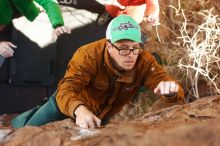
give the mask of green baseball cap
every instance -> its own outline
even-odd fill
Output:
[[[122,14],[113,19],[109,24],[107,28],[106,34],[106,38],[112,42],[110,43],[115,43],[115,42],[120,40],[127,39],[131,40],[135,42],[140,42],[141,44],[141,33],[139,24],[130,16],[123,14]]]

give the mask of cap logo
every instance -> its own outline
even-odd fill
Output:
[[[121,23],[120,26],[119,26],[115,28],[113,28],[113,31],[115,31],[119,30],[120,31],[124,29],[124,30],[128,30],[130,28],[138,29],[138,27],[133,25],[133,23],[132,25],[130,21],[126,22],[128,23]]]

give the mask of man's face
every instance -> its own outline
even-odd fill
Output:
[[[120,71],[121,70],[131,70],[134,66],[136,62],[138,56],[143,50],[143,49],[140,44],[140,43],[129,40],[121,40],[119,41],[118,41],[113,44],[107,42],[107,47],[110,55],[112,59],[113,66]]]

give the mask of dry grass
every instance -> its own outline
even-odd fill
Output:
[[[169,73],[181,81],[189,96],[198,98],[204,96],[203,91],[199,91],[201,85],[198,83],[205,81],[205,85],[207,86],[206,90],[210,89],[210,95],[219,94],[217,84],[220,78],[216,76],[219,71],[218,63],[219,57],[218,58],[219,50],[219,39],[213,39],[215,38],[219,38],[219,24],[217,16],[219,15],[219,11],[216,6],[220,3],[214,0],[211,1],[207,0],[198,0],[194,1],[184,0],[180,0],[176,1],[172,0],[167,0],[166,6],[162,5],[162,11],[163,17],[162,28],[169,32],[169,37],[161,37],[160,46],[160,53],[164,59],[167,70]],[[191,68],[190,72],[184,69],[183,65],[179,65],[179,61],[180,59],[182,64],[188,65],[193,62],[192,59],[192,54],[189,53],[189,46],[191,46],[191,51],[198,55],[203,53],[203,56],[201,62],[203,63],[203,67],[206,66],[206,73],[201,74],[201,71],[199,76],[195,76],[195,74],[198,75],[195,66]],[[209,63],[204,63],[204,50],[207,52],[206,61],[210,60]],[[213,25],[213,18],[218,21]],[[204,25],[208,24],[209,26],[204,30]],[[210,49],[210,44],[212,44],[212,49]],[[186,44],[186,35],[188,39]],[[198,56],[197,58],[197,66],[198,64]],[[203,30],[202,31],[201,26],[203,26]],[[192,40],[188,41],[190,37]],[[212,8],[212,12],[210,13],[211,8]],[[207,64],[210,66],[207,68]],[[204,88],[200,89],[203,90]],[[216,34],[213,33],[216,32]],[[206,44],[203,43],[206,42]]]
[[[220,50],[220,40],[219,42],[220,34],[220,19],[218,15],[213,15],[212,12],[213,9],[205,11],[204,12],[200,14],[205,18],[201,19],[204,21],[199,25],[198,25],[196,29],[191,33],[188,31],[187,20],[183,11],[182,10],[182,14],[185,19],[182,26],[180,30],[181,34],[181,37],[179,37],[183,43],[183,45],[186,49],[186,55],[182,57],[179,63],[180,68],[185,70],[192,86],[192,92],[195,97],[198,98],[200,97],[199,93],[198,82],[200,78],[200,76],[215,87],[215,89],[219,95],[220,91],[219,88],[216,82],[216,79],[219,78],[219,73],[220,67],[219,62],[220,64],[220,56],[219,58]]]

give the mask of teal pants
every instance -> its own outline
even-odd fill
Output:
[[[38,106],[32,109],[20,114],[13,119],[12,120],[12,126],[15,128],[19,128],[23,127],[27,125],[36,126],[40,126],[48,123],[51,122],[59,120],[64,120],[62,119],[69,118],[67,116],[61,113],[58,107],[56,102],[55,95],[52,95],[46,103],[41,106]]]

